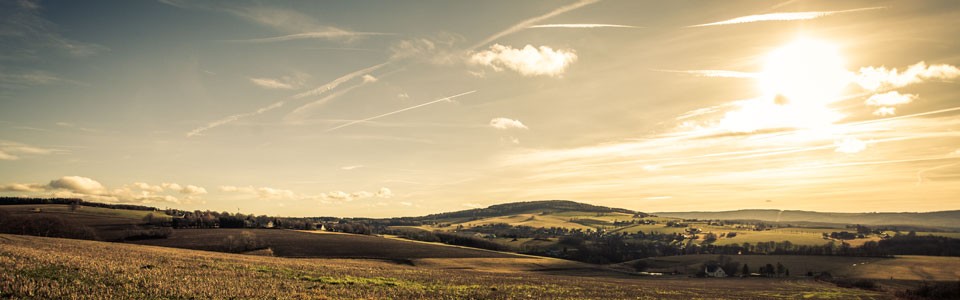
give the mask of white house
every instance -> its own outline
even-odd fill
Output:
[[[716,277],[720,278],[728,276],[723,269],[718,266],[707,266],[705,269],[706,277]]]

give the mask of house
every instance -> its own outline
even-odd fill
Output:
[[[704,272],[705,270],[706,277],[715,277],[719,278],[726,277],[728,276],[722,268],[718,266],[706,266]]]

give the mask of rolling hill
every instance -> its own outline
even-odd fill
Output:
[[[916,213],[905,212],[887,213],[844,213],[785,210],[749,209],[751,210],[743,210],[712,212],[658,212],[653,214],[660,216],[688,219],[717,220],[755,220],[771,222],[810,222],[844,224],[879,225],[900,225],[960,229],[960,210]]]

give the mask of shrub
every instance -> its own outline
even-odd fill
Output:
[[[162,239],[167,238],[173,233],[173,229],[169,227],[157,227],[159,228],[142,229],[138,228],[125,231],[123,235],[122,239],[126,241],[140,240],[153,239]]]
[[[0,232],[5,233],[39,236],[94,240],[98,240],[96,232],[90,227],[68,221],[56,216],[50,216],[46,215],[22,217],[8,215],[0,219]]]
[[[267,248],[269,245],[259,238],[252,232],[248,231],[243,231],[238,235],[230,235],[225,238],[223,242],[224,251],[236,253],[257,250]]]
[[[913,289],[909,289],[897,292],[896,295],[898,298],[911,299],[960,299],[960,281],[955,282],[939,282],[931,284],[924,282],[918,287]]]

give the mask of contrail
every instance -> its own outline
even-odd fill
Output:
[[[690,74],[703,77],[712,77],[735,78],[755,78],[758,76],[756,73],[736,71],[726,70],[677,70],[655,69],[651,70],[662,72],[677,73],[681,73]]]
[[[353,125],[359,123],[373,120],[391,115],[410,110],[429,105],[439,102],[444,101],[448,101],[454,98],[474,93],[476,90],[466,92],[432,101],[401,109],[372,117],[367,118],[365,119],[352,121],[348,123],[328,129],[327,132],[333,131],[342,128]]]
[[[578,2],[558,8],[546,14],[531,18],[523,21],[507,29],[497,33],[478,43],[470,47],[471,50],[484,46],[499,38],[527,28],[542,21],[567,12],[573,10],[580,8],[587,5],[593,4],[601,0],[580,0]]]
[[[253,112],[240,114],[235,114],[207,124],[207,125],[197,128],[191,131],[186,134],[187,137],[192,137],[200,134],[204,131],[239,120],[239,119],[262,114],[266,112],[280,107],[284,105],[286,101],[280,101],[259,109]]]
[[[192,130],[185,135],[191,137],[199,135],[203,132],[241,119],[262,114],[266,112],[281,107],[287,102],[282,100],[261,108],[253,112],[232,115],[207,124]],[[390,63],[386,62],[377,65],[349,73],[312,90],[300,93],[289,98],[294,99],[299,99],[310,96],[314,96],[322,94],[335,88],[341,84],[357,77],[378,69]]]
[[[309,91],[303,92],[293,96],[294,99],[298,99],[309,96],[313,96],[321,94],[335,88],[339,85],[354,78],[376,70],[390,63],[387,62],[376,65],[347,74],[340,77],[326,84]]]
[[[762,14],[746,16],[736,18],[718,22],[702,24],[687,26],[688,28],[738,24],[767,21],[783,21],[808,20],[838,14],[857,12],[881,9],[885,9],[887,7],[870,7],[868,8],[864,8],[847,10],[835,11],[805,12],[794,12],[778,13]]]
[[[368,32],[335,31],[334,31],[326,31],[322,32],[309,32],[273,37],[252,39],[238,40],[226,40],[226,42],[245,43],[260,43],[279,42],[295,40],[312,39],[326,39],[345,38],[361,36],[388,35],[394,35],[390,33]]]
[[[643,28],[641,27],[627,25],[605,24],[544,24],[540,25],[534,25],[527,28]]]

